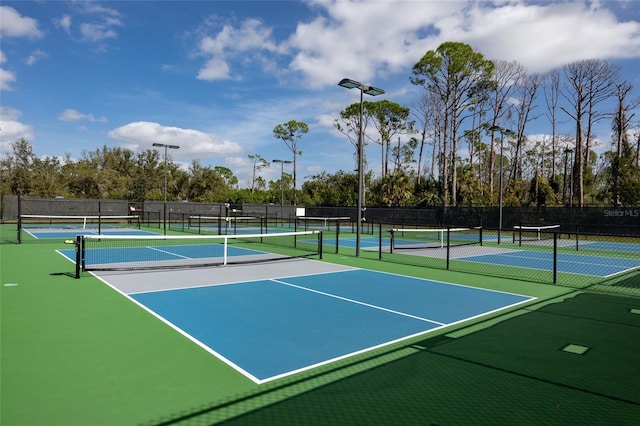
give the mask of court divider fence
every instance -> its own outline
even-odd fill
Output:
[[[395,229],[379,224],[378,229],[379,238],[378,259],[388,262],[512,279],[577,288],[589,288],[607,292],[636,295],[640,296],[640,237],[593,234],[583,232],[569,233],[560,232],[558,228],[518,226],[508,231],[502,230],[502,234],[509,233],[508,238],[503,238],[498,242],[498,232],[494,229],[479,228],[480,240],[476,242],[475,231],[465,236],[466,229],[449,227],[420,232],[420,228],[412,229],[418,237],[414,237],[411,229]],[[425,234],[429,235],[419,242],[414,241]]]

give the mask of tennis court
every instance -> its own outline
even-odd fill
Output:
[[[21,215],[18,225],[18,235],[22,233],[34,240],[41,240],[58,239],[63,240],[72,239],[79,234],[95,235],[106,234],[129,235],[153,235],[152,232],[141,230],[140,217],[129,215],[122,216],[114,215],[91,216],[73,215],[28,215]]]
[[[590,277],[607,278],[633,271],[640,268],[640,258],[631,254],[637,253],[640,244],[596,241],[581,242],[580,246],[585,253],[578,252],[576,242],[571,239],[553,239],[557,229],[556,225],[547,227],[528,227],[528,235],[522,231],[526,227],[518,227],[518,234],[514,232],[512,242],[508,239],[501,244],[495,244],[495,238],[483,236],[481,229],[397,229],[391,230],[389,251],[428,258],[444,259],[448,258],[455,261],[516,268],[522,270],[555,271],[559,273],[576,274]],[[563,251],[554,252],[554,244]],[[607,255],[599,255],[599,251],[608,251]],[[618,257],[618,253],[626,255]]]
[[[367,351],[427,333],[434,330],[531,301],[532,297],[330,264],[311,260],[290,259],[279,262],[214,269],[195,269],[142,273],[104,272],[96,274],[102,281],[131,299],[158,318],[256,383],[261,383],[316,367]],[[159,248],[100,249],[113,251],[112,260],[119,263],[123,257],[135,261],[150,261],[149,253],[155,255]],[[193,257],[199,253],[210,251],[213,247],[175,245],[161,250],[163,256]],[[247,256],[251,250],[230,247],[229,256]],[[72,260],[75,250],[60,250],[61,254]]]
[[[621,258],[576,254],[558,253],[558,272],[577,274],[599,277],[608,277],[627,272],[640,267],[640,259]],[[505,249],[500,253],[480,254],[456,257],[457,260],[532,269],[537,269],[543,271],[553,271],[553,252],[548,252],[510,249]]]

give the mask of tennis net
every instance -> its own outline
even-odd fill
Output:
[[[185,232],[204,234],[232,235],[239,234],[259,234],[264,232],[265,228],[261,217],[242,216],[231,216],[227,217],[223,216],[189,215],[182,217],[177,223],[170,219],[171,229],[179,229]]]
[[[534,226],[528,226],[518,225],[513,227],[513,243],[517,243],[521,246],[523,242],[536,242],[551,241],[554,239],[554,235],[560,231],[560,225]]]
[[[341,223],[347,223],[351,221],[351,218],[347,216],[345,217],[321,217],[301,216],[296,217],[297,225],[297,229],[303,228],[305,230],[316,229],[331,230],[336,231],[342,226]]]
[[[441,248],[464,245],[482,244],[482,227],[476,227],[472,228],[433,228],[411,229],[390,229],[390,251]]]
[[[103,232],[120,231],[124,229],[140,229],[141,223],[140,216],[136,215],[50,215],[24,214],[18,216],[17,224],[18,236],[18,242],[22,242],[22,233],[24,232],[38,238],[53,238],[67,234],[71,231],[81,230],[84,233],[93,233],[102,234]]]
[[[322,259],[322,231],[300,231],[267,234],[169,236],[155,235],[151,236],[131,235],[80,235],[76,237],[76,276],[78,279],[83,271],[112,271],[181,268],[262,262],[301,257],[317,256]]]

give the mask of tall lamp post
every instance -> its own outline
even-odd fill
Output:
[[[566,156],[571,158],[570,165],[570,172],[569,195],[569,235],[571,232],[572,213],[573,195],[573,175],[574,169],[573,149],[567,148],[564,152]],[[566,182],[566,164],[567,160],[565,157],[565,176],[564,178]]]
[[[164,194],[163,215],[164,233],[166,236],[166,216],[167,188],[167,149],[179,149],[180,147],[176,145],[165,144],[159,143],[153,143],[152,146],[157,147],[164,147]]]
[[[503,216],[503,149],[504,133],[513,135],[513,131],[495,125],[491,127],[490,126],[489,131],[500,131],[500,158],[499,181],[499,217],[498,240],[498,245],[501,241],[501,236]]]
[[[293,162],[289,160],[284,160],[276,159],[271,161],[273,162],[271,163],[280,163],[281,165],[281,220],[283,224],[284,222],[284,207],[283,209],[284,203],[284,182],[283,178],[284,174],[284,164],[290,164]]]
[[[364,160],[363,109],[363,94],[365,93],[371,96],[376,96],[386,93],[383,89],[363,84],[353,80],[345,78],[339,82],[339,86],[349,89],[357,88],[360,92],[359,132],[358,137],[357,155],[358,167],[358,183],[357,206],[356,251],[356,256],[360,256],[361,226],[362,228],[362,213],[364,201]]]

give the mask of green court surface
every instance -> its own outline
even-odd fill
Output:
[[[382,262],[369,252],[357,258],[346,249],[340,255],[324,253],[324,261],[364,268],[532,296],[533,302],[360,354],[264,384],[256,384],[89,273],[75,280],[74,265],[54,250],[70,248],[58,240],[34,244],[11,244],[16,225],[0,225],[3,242],[0,246],[1,384],[0,424],[4,426],[61,425],[171,425],[248,424],[299,425],[303,424],[532,425],[601,424],[632,425],[640,424],[640,297],[586,290]]]

